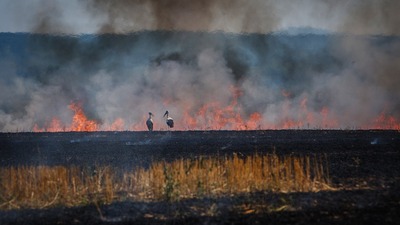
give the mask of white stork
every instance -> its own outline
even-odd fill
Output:
[[[174,126],[174,122],[172,118],[170,116],[169,118],[169,113],[170,112],[166,111],[163,117],[166,117],[166,123],[169,128],[173,128]]]
[[[153,122],[152,117],[153,115],[150,111],[149,113],[149,117],[146,122],[146,124],[148,128],[149,131],[153,131]]]

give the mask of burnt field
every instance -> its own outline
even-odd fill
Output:
[[[314,154],[327,156],[331,167],[330,170],[334,177],[355,177],[368,175],[373,176],[393,177],[398,174],[399,168],[397,164],[400,158],[400,135],[399,131],[365,130],[346,131],[340,130],[278,130],[274,131],[179,131],[167,132],[163,131],[155,132],[82,132],[38,133],[0,133],[1,158],[1,166],[34,165],[81,165],[86,166],[107,165],[129,169],[140,166],[145,166],[154,161],[164,160],[169,161],[181,158],[192,158],[202,156],[218,156],[231,155],[235,153],[242,155],[251,155],[257,153],[275,153],[279,155],[287,155],[291,154],[300,155]]]
[[[92,167],[98,165],[105,165],[127,170],[138,167],[146,167],[156,161],[170,161],[183,158],[195,158],[203,156],[230,156],[234,154],[244,156],[274,153],[278,155],[314,155],[326,157],[328,162],[329,175],[332,182],[332,190],[307,193],[282,193],[260,192],[217,198],[191,199],[174,202],[120,202],[98,206],[91,205],[69,208],[63,206],[47,209],[24,209],[8,211],[0,211],[0,224],[152,224],[184,224],[188,223],[199,224],[247,224],[262,223],[285,224],[360,224],[366,222],[396,224],[400,223],[400,163],[400,135],[399,131],[383,130],[273,130],[261,131],[187,131],[127,132],[87,132],[43,133],[0,133],[0,158],[2,167],[33,165],[75,165]]]

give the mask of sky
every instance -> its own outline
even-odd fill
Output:
[[[59,130],[73,131],[78,122],[96,125],[96,130],[146,130],[145,123],[149,110],[154,114],[155,130],[166,130],[163,113],[168,110],[175,121],[176,130],[231,129],[305,129],[309,128],[360,129],[376,128],[400,129],[400,18],[400,0],[306,0],[290,1],[254,0],[250,1],[232,0],[211,1],[157,0],[107,1],[103,0],[51,0],[10,1],[0,0],[0,132],[8,132],[49,130],[55,126]],[[83,116],[79,122],[76,116],[80,112]]]

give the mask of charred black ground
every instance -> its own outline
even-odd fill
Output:
[[[102,206],[98,209],[94,206],[86,206],[74,208],[57,208],[42,210],[21,210],[0,212],[0,224],[139,224],[143,223],[170,224],[246,224],[263,223],[286,224],[359,224],[367,222],[396,224],[400,223],[400,189],[399,185],[400,177],[400,135],[399,131],[383,130],[262,130],[258,131],[205,131],[159,132],[105,132],[29,133],[0,133],[0,158],[2,166],[35,165],[79,165],[84,166],[107,165],[128,169],[140,166],[147,166],[153,161],[165,160],[169,161],[182,158],[193,158],[201,156],[229,156],[233,154],[245,155],[273,153],[280,155],[319,155],[327,157],[332,184],[337,190],[314,193],[256,193],[240,196],[234,196],[215,199],[199,199],[171,202],[148,203],[142,202],[125,202]],[[287,207],[278,211],[281,206]],[[250,207],[248,211],[243,205]]]

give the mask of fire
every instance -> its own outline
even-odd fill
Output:
[[[284,102],[282,106],[281,120],[276,122],[274,125],[265,127],[268,129],[297,129],[324,128],[328,128],[333,129],[338,128],[338,123],[333,114],[332,114],[327,106],[322,107],[321,111],[310,111],[308,108],[308,100],[307,96],[303,97],[296,106],[296,102],[290,97],[294,96],[287,90],[282,90],[281,93],[285,98]],[[296,114],[292,116],[293,112],[299,112]]]
[[[400,130],[400,121],[398,120],[394,117],[390,115],[387,115],[384,110],[378,117],[374,120],[372,129],[389,129]]]
[[[287,98],[291,95],[290,93],[286,91],[282,91],[282,93],[286,99],[282,107],[282,116],[283,120],[281,123],[280,127],[283,129],[288,129],[292,128],[301,127],[303,123],[290,115],[290,112],[293,107],[292,106],[292,101],[291,101]],[[279,127],[275,128],[278,129],[278,128]]]
[[[330,109],[329,111],[328,107],[323,107],[320,113],[322,117],[322,122],[323,126],[327,127],[328,128],[333,128],[338,127],[338,123],[337,120],[329,118],[330,114]]]
[[[250,130],[259,129],[260,127],[261,114],[257,112],[252,113],[247,120],[243,118],[240,113],[241,109],[238,103],[238,99],[243,93],[239,88],[231,86],[230,90],[233,97],[229,105],[225,106],[218,102],[214,102],[206,103],[201,106],[195,114],[191,114],[188,109],[184,112],[183,117],[184,115],[183,121],[187,128],[191,130],[195,129],[210,130],[219,130],[223,129],[232,130]],[[202,125],[204,127],[197,127]]]
[[[55,117],[54,117],[51,122],[49,128],[48,127],[47,131],[52,132],[57,132],[63,130],[65,128],[62,123],[61,120]]]
[[[97,129],[98,125],[97,125],[96,121],[92,120],[88,120],[82,109],[80,105],[73,103],[72,102],[69,106],[69,107],[75,114],[74,113],[72,124],[70,130],[73,131],[97,131]]]
[[[183,121],[187,122],[186,124],[189,129],[196,129],[198,124],[201,124],[205,125],[199,129],[210,130],[219,130],[223,129],[238,130],[251,130],[256,129],[260,126],[259,122],[261,118],[260,114],[256,112],[250,115],[250,116],[247,120],[243,119],[241,115],[236,110],[237,108],[234,103],[223,108],[218,102],[211,102],[213,103],[204,104],[198,111],[195,116],[191,116],[188,112],[185,112]]]
[[[56,117],[53,118],[50,123],[46,126],[45,127],[47,128],[41,128],[36,124],[34,125],[33,130],[35,132],[43,132],[45,131],[50,132],[73,131],[81,132],[86,131],[97,131],[99,127],[98,123],[94,120],[89,120],[86,116],[80,104],[76,103],[72,103],[67,107],[74,112],[74,116],[73,116],[71,125],[67,128],[61,121],[61,120]]]
[[[46,132],[44,131],[51,132],[56,132],[65,131],[65,128],[60,120],[56,117],[54,117],[51,121],[49,125],[45,126],[48,128],[41,128],[36,124],[34,125],[33,130],[35,132]]]
[[[107,130],[112,131],[120,131],[124,130],[125,123],[123,119],[121,118],[117,118],[109,127]]]
[[[32,132],[45,132],[45,129],[44,128],[40,128],[37,124],[35,124],[32,130],[34,131]]]
[[[274,118],[273,122],[267,123],[267,115],[256,112],[248,113],[243,117],[243,111],[238,100],[244,93],[237,87],[230,87],[232,98],[228,105],[216,101],[205,103],[196,108],[192,106],[188,106],[182,110],[181,114],[175,118],[176,130],[245,130],[268,129],[339,129],[340,127],[338,120],[334,113],[327,106],[323,106],[319,111],[309,110],[309,104],[307,96],[297,100],[293,99],[291,93],[287,91],[282,91],[282,95],[286,98],[281,107],[281,112],[278,118]],[[103,130],[110,131],[116,131],[131,130],[135,131],[146,130],[145,122],[148,117],[144,114],[140,121],[136,121],[132,124],[126,124],[123,118],[116,118],[113,122],[105,124],[101,124],[97,121],[87,117],[83,109],[82,104],[73,102],[68,107],[73,113],[70,124],[64,124],[58,117],[54,117],[42,127],[36,124],[32,127],[34,132],[63,132],[67,131],[88,132]],[[379,116],[368,125],[361,126],[361,129],[389,129],[400,130],[400,120],[384,111]],[[164,130],[165,121],[159,120],[156,123],[156,129]],[[163,104],[172,104],[173,101],[166,99]]]

